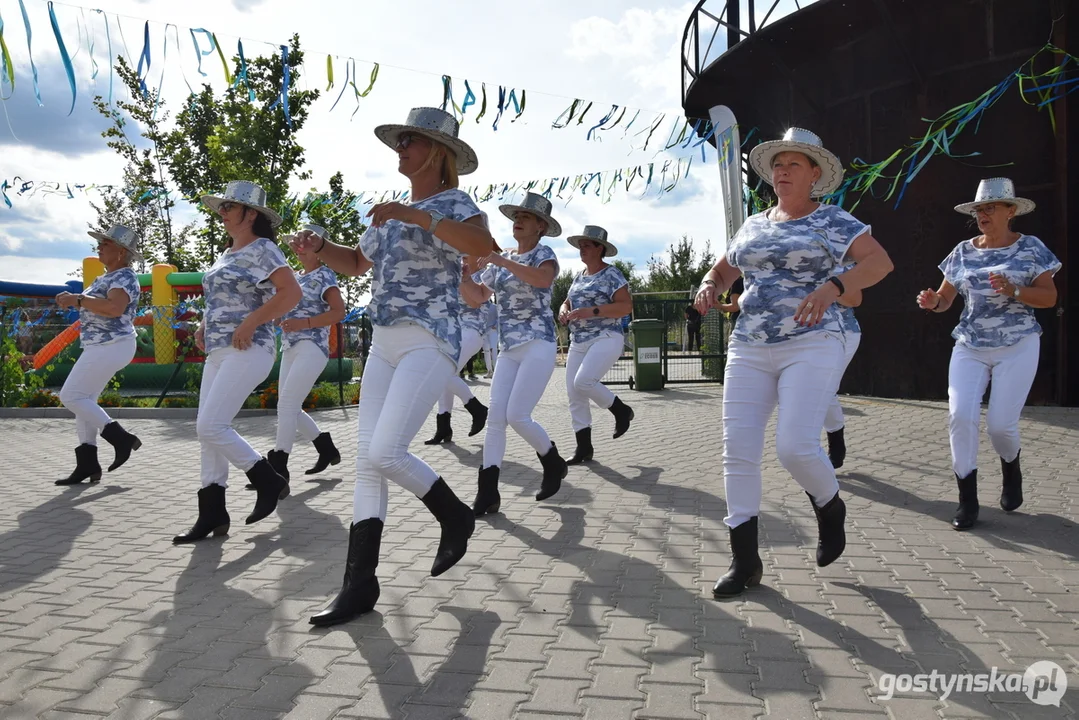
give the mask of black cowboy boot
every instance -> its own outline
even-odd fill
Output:
[[[810,499],[818,525],[818,544],[816,552],[816,562],[819,567],[826,567],[839,558],[845,548],[846,542],[844,526],[847,508],[837,492],[835,496],[821,508],[817,506],[811,495],[807,494]]]
[[[284,499],[290,494],[289,481],[290,477],[287,465],[288,465],[289,453],[283,451],[273,450],[268,452],[266,458],[275,471],[279,475],[285,480],[286,484],[282,490],[279,499]],[[248,483],[245,489],[252,490],[256,489],[254,483]]]
[[[589,462],[593,460],[594,449],[592,443],[590,426],[575,432],[576,442],[576,447],[575,454],[567,461],[566,465],[574,465]]]
[[[566,461],[560,456],[553,441],[551,447],[546,454],[541,456],[537,453],[543,468],[543,476],[540,490],[535,497],[538,501],[545,500],[558,492],[561,486],[561,482],[569,472]]]
[[[451,412],[436,414],[436,433],[431,439],[424,442],[425,445],[436,445],[445,442],[451,442],[453,433],[451,425]]]
[[[343,582],[340,593],[325,609],[311,617],[309,621],[312,625],[327,626],[341,623],[373,610],[380,594],[380,588],[375,572],[379,558],[381,537],[384,524],[379,518],[371,518],[351,525],[349,533],[349,543]]]
[[[469,433],[469,437],[476,435],[485,427],[488,415],[488,408],[481,403],[477,398],[473,397],[468,402],[464,404],[464,408],[470,413],[472,420],[472,424]]]
[[[622,436],[630,428],[630,423],[634,418],[634,411],[616,396],[609,410],[615,416],[615,430],[613,438],[616,439]]]
[[[97,447],[89,444],[82,444],[75,448],[76,462],[76,468],[67,478],[56,480],[54,484],[63,486],[78,484],[87,479],[93,484],[99,482],[102,474],[102,470],[98,462]]]
[[[319,454],[318,460],[314,466],[305,472],[306,476],[319,473],[325,470],[329,465],[338,465],[341,461],[341,457],[339,452],[332,440],[330,433],[326,432],[322,432],[312,441]]]
[[[957,474],[956,476],[959,492],[959,505],[952,521],[953,528],[957,530],[966,530],[971,528],[977,520],[979,512],[979,506],[977,494],[977,469],[961,479]]]
[[[225,494],[225,487],[217,484],[212,484],[198,491],[198,517],[194,524],[188,532],[173,538],[173,544],[185,544],[204,539],[212,533],[215,537],[227,534],[230,528],[230,518],[226,509]]]
[[[115,450],[115,457],[113,462],[107,470],[110,472],[120,467],[129,459],[132,452],[138,450],[142,444],[139,438],[123,429],[118,422],[112,421],[103,428],[100,434]]]
[[[1021,449],[1013,461],[1007,462],[1001,459],[1001,463],[1003,479],[1002,492],[1000,498],[1000,507],[1007,512],[1011,512],[1019,508],[1023,502],[1022,482],[1023,478],[1020,463]]]
[[[728,529],[732,555],[732,560],[727,573],[717,580],[712,590],[715,598],[725,598],[740,595],[748,588],[759,585],[763,574],[763,564],[758,553],[758,517],[754,516],[736,527]]]
[[[828,455],[834,469],[840,469],[845,461],[846,449],[844,435],[844,428],[832,432],[827,432],[828,446]]]
[[[500,470],[499,466],[491,466],[479,469],[478,491],[473,504],[474,515],[478,517],[487,514],[497,513],[500,508],[500,496],[498,485]]]
[[[246,473],[247,477],[254,486],[257,494],[255,507],[246,520],[246,524],[251,524],[263,519],[272,513],[276,508],[279,499],[287,497],[289,490],[287,480],[278,474],[268,460],[262,458],[250,469]]]
[[[474,532],[475,518],[473,510],[459,500],[443,479],[439,478],[429,491],[422,498],[423,503],[439,522],[441,529],[441,537],[431,571],[433,577],[439,576],[455,565],[466,553],[468,540]]]

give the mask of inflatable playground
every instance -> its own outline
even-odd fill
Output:
[[[176,266],[159,264],[153,266],[150,273],[138,274],[141,292],[138,314],[135,320],[137,349],[133,362],[118,375],[120,390],[157,391],[165,392],[170,389],[181,389],[185,386],[187,370],[204,362],[206,356],[194,345],[194,333],[197,328],[202,294],[202,272],[178,272]],[[70,323],[32,355],[32,372],[42,374],[45,387],[61,387],[81,352],[77,311],[56,308],[57,315]],[[106,271],[103,265],[95,256],[83,260],[83,279],[59,284],[41,284],[0,280],[0,296],[50,302],[60,292],[80,293]],[[350,382],[354,371],[353,359],[343,357],[339,324],[330,331],[330,356],[318,382]],[[278,357],[265,384],[276,382],[280,364],[280,351]]]

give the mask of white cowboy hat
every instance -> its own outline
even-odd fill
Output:
[[[229,202],[245,206],[253,209],[267,217],[274,228],[280,226],[283,221],[280,215],[266,205],[267,197],[265,190],[257,184],[247,181],[230,181],[227,186],[222,196],[206,195],[201,196],[201,201],[217,213],[222,203]]]
[[[1000,202],[1010,204],[1016,207],[1016,216],[1028,214],[1036,208],[1035,203],[1028,199],[1016,197],[1013,182],[1010,178],[999,177],[980,180],[974,201],[955,206],[955,211],[972,216],[975,207],[994,202]]]
[[[95,231],[89,231],[88,235],[100,241],[107,240],[111,241],[122,247],[135,259],[142,261],[144,257],[138,249],[138,240],[134,230],[122,225],[114,225],[107,233],[103,233]]]
[[[410,111],[405,124],[390,124],[377,126],[374,131],[376,137],[392,149],[396,148],[398,137],[404,133],[413,133],[422,135],[449,148],[454,154],[459,175],[470,174],[478,168],[478,159],[476,153],[469,145],[458,138],[459,124],[453,116],[437,108],[419,107]]]
[[[328,230],[321,226],[309,223],[302,226],[301,232],[310,232],[321,239],[327,239],[328,235]]]
[[[753,148],[749,155],[749,163],[758,176],[768,184],[772,184],[772,163],[774,156],[782,152],[799,152],[811,158],[821,168],[821,177],[811,189],[811,196],[816,197],[827,195],[838,188],[844,175],[844,170],[837,156],[823,147],[822,141],[816,134],[801,128],[789,128],[781,140],[764,142]]]
[[[547,231],[545,235],[551,237],[557,237],[561,235],[562,229],[560,225],[551,215],[553,207],[549,200],[541,195],[527,191],[525,197],[519,205],[508,204],[500,205],[499,209],[502,214],[512,221],[518,211],[532,214],[547,223]]]
[[[617,247],[608,240],[608,232],[603,228],[598,226],[586,225],[581,233],[567,238],[567,242],[572,246],[579,249],[580,240],[585,239],[593,241],[602,245],[606,248],[605,258],[617,256]]]

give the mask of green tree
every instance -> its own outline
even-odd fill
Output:
[[[97,95],[93,101],[96,109],[113,124],[102,133],[108,144],[125,162],[122,185],[102,192],[101,204],[91,203],[98,216],[93,229],[105,232],[114,224],[122,224],[135,230],[141,241],[141,249],[150,262],[164,262],[176,265],[182,270],[193,269],[193,259],[186,245],[194,225],[173,229],[172,210],[176,201],[160,190],[165,186],[166,167],[161,152],[161,144],[164,134],[162,127],[169,117],[158,105],[158,88],[148,88],[144,93],[136,71],[120,56],[115,69],[117,75],[128,90],[131,101],[118,101],[114,107]]]
[[[354,247],[368,227],[363,223],[361,214],[355,207],[356,194],[345,190],[342,172],[338,172],[329,179],[329,192],[311,192],[304,200],[300,212],[306,216],[308,222],[327,228],[330,237],[336,242]],[[355,307],[362,296],[369,292],[371,281],[369,274],[359,277],[350,277],[338,274],[338,283],[345,301],[347,308]]]
[[[684,235],[669,247],[669,259],[653,256],[648,263],[648,276],[644,284],[647,290],[653,292],[690,292],[694,291],[710,268],[715,264],[715,258],[710,249],[710,243],[707,243],[703,252],[699,258],[688,235]]]
[[[570,287],[574,278],[574,273],[568,270],[562,272],[556,277],[551,289],[552,293],[551,307],[557,317],[560,308],[567,298]]]
[[[619,269],[627,280],[631,294],[635,294],[644,290],[644,280],[636,274],[636,264],[628,260],[620,260],[614,259],[609,263]]]
[[[247,62],[245,81],[239,56],[233,58],[233,73],[239,79],[218,98],[208,84],[191,98],[176,118],[175,128],[162,137],[161,145],[171,177],[183,196],[193,201],[206,192],[219,192],[231,180],[247,180],[260,184],[267,192],[269,205],[286,219],[281,231],[286,232],[295,228],[298,218],[290,205],[288,187],[291,179],[306,180],[312,176],[304,168],[304,148],[298,143],[298,134],[305,124],[311,103],[319,96],[319,91],[298,89],[304,57],[297,35],[293,35],[288,47],[289,86],[287,91],[291,125],[286,121],[283,104],[279,102],[284,74],[281,55],[259,56]],[[204,266],[212,263],[226,242],[224,232],[209,209],[200,203],[195,206],[207,221],[199,232],[199,260]]]

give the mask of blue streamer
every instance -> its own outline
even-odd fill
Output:
[[[109,83],[108,105],[111,106],[113,94],[113,69],[114,59],[111,41],[111,35],[107,16],[102,10],[93,10],[102,15],[105,21],[109,70],[110,70]]]
[[[493,124],[493,129],[497,132],[499,122],[505,108],[506,102],[506,95],[505,88],[500,85],[499,88],[498,111]]]
[[[282,82],[282,89],[276,101],[269,107],[270,111],[280,105],[282,106],[287,126],[292,127],[289,107],[289,101],[288,94],[290,83],[290,69],[288,61],[288,46],[281,44],[282,56],[283,75]]]
[[[52,0],[49,0],[48,7],[51,25],[57,42],[61,57],[68,79],[72,95],[72,100],[68,115],[72,114],[75,105],[77,94],[77,89],[72,62],[62,38],[55,12],[54,6]]]
[[[32,56],[32,32],[26,9],[23,0],[19,0],[19,2],[27,38],[28,53],[32,70],[34,91],[39,107],[43,107],[38,81],[38,72]]]
[[[144,23],[144,46],[137,67],[137,75],[140,87],[144,96],[148,95],[148,91],[143,74],[143,65],[145,61],[147,74],[150,68],[151,62],[150,39],[148,21]]]
[[[595,131],[600,128],[608,122],[619,107],[618,105],[612,105],[611,110],[595,125],[590,128],[586,136],[586,141],[590,141]]]
[[[476,104],[476,98],[466,78],[465,82],[466,95],[461,106],[462,118],[467,111],[467,110],[471,105]]]
[[[94,56],[94,50],[96,42],[96,32],[93,31],[91,23],[87,21],[88,42],[88,46],[90,58],[92,65],[92,71],[91,80],[95,80],[99,72],[99,68]]]
[[[248,91],[248,98],[251,103],[255,100],[255,94],[248,81],[247,72],[247,64],[243,50],[242,41],[238,39],[238,53],[240,60],[240,71],[234,82],[234,87],[238,85],[241,79]]]
[[[196,52],[198,63],[198,73],[204,77],[209,77],[202,69],[201,64],[203,58],[212,54],[216,49],[216,43],[213,38],[213,34],[209,31],[200,27],[199,29],[189,29]],[[202,33],[208,40],[210,44],[209,50],[203,51],[200,46],[196,33]]]
[[[331,107],[331,113],[337,105],[346,89],[349,87],[349,79],[351,71],[351,65],[348,63],[346,63],[346,77],[339,94],[333,105]]]

